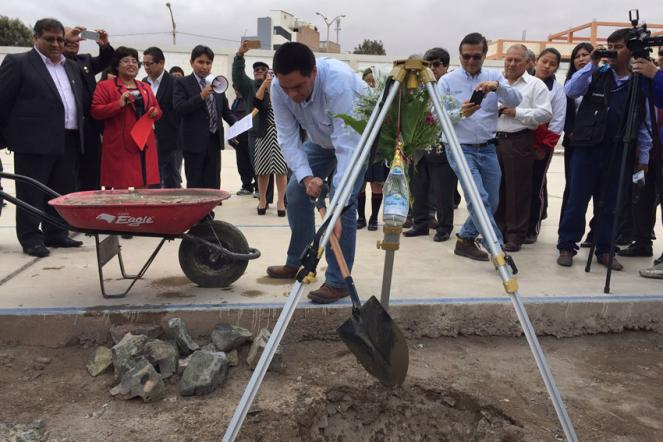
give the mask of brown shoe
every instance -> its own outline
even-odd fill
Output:
[[[293,279],[297,276],[298,268],[293,267],[285,265],[280,266],[269,266],[267,269],[267,274],[271,277],[277,279]]]
[[[308,298],[314,303],[319,304],[326,304],[333,303],[349,295],[348,291],[346,287],[340,288],[332,287],[325,283],[318,289],[313,291],[308,294]]]
[[[475,260],[482,261],[489,261],[489,255],[485,252],[480,249],[476,242],[475,238],[464,238],[457,235],[457,241],[455,247],[454,254],[465,257]]]
[[[598,257],[596,257],[598,263],[602,264],[603,266],[608,267],[609,261],[609,253],[604,253],[596,256]],[[623,270],[623,265],[615,258],[617,257],[613,257],[612,266],[612,270],[619,271]]]
[[[567,250],[560,250],[559,255],[557,259],[557,264],[561,266],[567,267],[571,267],[573,263],[573,254],[571,251]]]
[[[521,249],[521,245],[514,242],[509,241],[505,243],[503,247],[504,251],[509,252],[516,252],[520,250]]]

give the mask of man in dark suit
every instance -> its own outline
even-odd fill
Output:
[[[194,48],[191,54],[190,62],[194,72],[174,83],[173,94],[174,109],[181,117],[179,132],[182,138],[187,184],[187,188],[220,188],[220,169],[221,163],[220,150],[224,148],[224,131],[221,119],[231,125],[235,123],[235,119],[230,109],[225,93],[215,93],[212,88],[211,82],[206,80],[211,72],[214,54],[210,48],[200,45]]]
[[[41,19],[34,25],[34,48],[26,53],[6,55],[0,67],[0,126],[4,128],[7,145],[14,153],[14,173],[28,176],[63,194],[73,192],[76,186],[77,170],[76,164],[83,145],[82,135],[84,126],[83,90],[78,64],[63,57],[64,37],[64,27],[59,21],[52,19]],[[47,247],[78,247],[83,243],[69,238],[67,231],[47,223],[43,223],[40,230],[40,220],[19,209],[16,213],[16,232],[24,252],[32,256],[43,257],[49,255]],[[17,182],[16,189],[17,198],[56,217],[56,212],[48,205],[44,194],[29,185]]]
[[[162,188],[180,188],[181,184],[176,157],[178,149],[177,140],[178,117],[173,108],[173,84],[175,80],[165,69],[165,58],[162,50],[156,47],[150,47],[145,50],[143,56],[143,66],[147,74],[143,81],[149,84],[158,101],[163,113],[162,117],[155,123],[155,129],[159,162],[159,170]]]
[[[103,129],[103,124],[91,117],[89,112],[96,83],[95,76],[107,68],[110,64],[114,54],[114,50],[109,41],[107,32],[100,29],[95,31],[99,33],[99,38],[96,42],[99,47],[99,54],[96,58],[89,54],[79,54],[81,33],[87,29],[83,27],[76,27],[72,28],[65,28],[65,42],[63,56],[75,62],[79,66],[82,79],[83,90],[84,122],[83,132],[84,142],[84,148],[79,157],[78,190],[99,190],[100,155],[100,135]]]

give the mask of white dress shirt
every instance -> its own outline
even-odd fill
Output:
[[[554,81],[552,90],[549,91],[549,95],[551,103],[552,113],[552,117],[548,125],[548,130],[557,134],[561,135],[563,131],[565,122],[567,103],[567,98],[563,86],[556,81]]]
[[[270,93],[279,143],[286,161],[298,181],[313,174],[301,141],[299,127],[303,128],[312,142],[326,149],[334,149],[337,161],[336,171],[333,178],[335,186],[339,184],[341,176],[348,170],[351,157],[359,142],[360,135],[335,116],[343,114],[356,116],[354,108],[355,99],[368,92],[367,86],[346,63],[333,59],[322,58],[316,60],[317,73],[311,97],[306,101],[298,103],[289,98],[280,86],[276,76],[272,81]]]
[[[152,80],[152,78],[148,76],[147,81],[151,88],[155,97],[156,97],[158,90],[160,84],[164,75],[165,71],[165,70],[154,80]]]
[[[35,49],[42,59],[57,89],[64,107],[64,125],[65,129],[74,130],[78,130],[77,110],[75,96],[71,85],[75,80],[70,80],[66,73],[65,66],[66,59],[62,54],[58,63],[53,63],[50,59],[43,54],[35,47]]]
[[[463,69],[459,68],[441,77],[437,86],[440,96],[447,96],[442,102],[454,123],[454,128],[461,144],[478,144],[489,142],[495,138],[497,122],[498,100],[502,103],[511,107],[515,107],[521,102],[521,94],[508,84],[500,72],[490,69],[482,68],[480,72],[473,76]],[[466,118],[460,118],[460,106],[464,101],[469,100],[474,90],[478,84],[485,81],[497,81],[499,85],[497,91],[488,93],[483,100],[479,109],[472,115]],[[450,102],[456,100],[456,105],[450,106]],[[445,142],[444,135],[441,140]]]
[[[522,101],[516,108],[516,113],[515,117],[501,115],[497,124],[497,132],[515,133],[527,129],[536,129],[540,124],[549,122],[552,117],[552,108],[548,89],[543,81],[525,72],[522,76],[510,85],[520,92],[522,96]]]

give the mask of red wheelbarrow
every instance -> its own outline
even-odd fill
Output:
[[[261,252],[250,247],[242,232],[230,223],[213,219],[213,209],[231,195],[226,191],[210,189],[149,189],[90,191],[72,193],[62,196],[46,186],[28,177],[0,172],[0,178],[6,178],[32,185],[53,198],[49,202],[66,222],[28,204],[0,190],[0,196],[44,221],[65,229],[84,233],[95,238],[99,277],[102,295],[107,298],[125,297],[138,279],[142,278],[162,247],[166,240],[182,239],[179,249],[179,262],[184,273],[193,282],[202,287],[227,287],[239,278],[245,271],[249,260],[258,258]],[[127,235],[139,237],[161,237],[160,241],[137,275],[126,275],[118,235]],[[122,277],[132,281],[124,293],[112,294],[106,293],[102,268],[117,255]],[[108,235],[102,240],[99,235]]]

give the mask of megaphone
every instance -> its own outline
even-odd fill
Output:
[[[211,83],[214,92],[218,94],[224,93],[228,89],[229,83],[226,77],[219,75],[215,77],[211,75],[206,78],[208,83]]]

